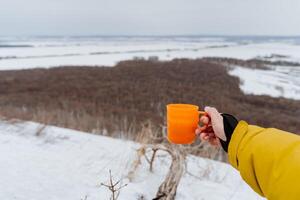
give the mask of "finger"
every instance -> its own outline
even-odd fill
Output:
[[[212,128],[210,127],[206,128],[208,127],[203,127],[199,128],[200,133],[205,133],[206,134],[210,133],[214,134],[214,132]]]
[[[200,133],[203,134],[203,138],[206,140],[210,140],[208,139],[213,138],[215,137],[214,133],[208,133],[204,132],[206,133]]]
[[[207,126],[209,127],[206,127],[204,131],[201,132],[210,132],[214,133],[213,127],[211,126]]]
[[[201,132],[214,132],[213,129],[212,125],[210,124],[203,126],[199,126],[198,124],[198,130]]]
[[[201,116],[199,120],[199,127],[201,132],[202,130],[202,132],[206,129],[209,124],[209,120],[210,121],[208,117],[206,116]]]
[[[199,124],[196,130],[195,129],[195,134],[198,135],[203,132],[213,132],[211,131],[205,131],[207,130],[211,130],[211,128],[207,129],[209,128],[206,126],[199,126]]]
[[[201,133],[201,128],[199,127],[195,130],[195,134],[198,135]]]
[[[208,139],[209,140],[217,138],[216,137],[214,133],[207,133]]]
[[[216,137],[214,133],[213,132],[209,132],[211,133],[208,133],[208,136],[211,138]]]
[[[207,135],[204,133],[200,133],[200,135],[199,135],[201,140],[204,140],[204,137]]]
[[[213,119],[217,118],[220,114],[219,113],[216,108],[212,107],[205,107],[205,109],[204,109],[207,114]]]
[[[199,126],[198,130],[201,132],[206,132],[207,126],[206,125],[204,126]]]
[[[200,135],[200,139],[205,141],[208,140],[209,140],[209,135],[206,133],[201,133]]]
[[[207,125],[209,122],[210,121],[208,117],[206,116],[201,116],[200,119],[200,123]]]

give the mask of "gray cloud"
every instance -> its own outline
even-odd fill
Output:
[[[236,35],[300,35],[300,15],[299,17],[300,4],[300,0],[186,0],[87,0],[28,0],[24,1],[14,0],[1,2],[0,13],[0,25],[1,35],[85,35],[97,34],[104,35],[133,35],[188,34],[214,34],[221,35],[225,34]]]

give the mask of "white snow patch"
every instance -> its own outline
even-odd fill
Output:
[[[300,72],[300,67],[275,66],[272,66],[270,70],[253,69],[242,67],[235,66],[232,70],[228,71],[230,75],[239,77],[241,81],[240,87],[244,93],[248,94],[263,95],[268,95],[274,97],[283,97],[298,100],[300,100],[300,78],[299,80]]]
[[[105,187],[99,187],[100,183],[108,180],[108,172],[110,168],[115,179],[123,178],[123,183],[130,183],[122,191],[119,199],[132,200],[143,194],[148,200],[154,197],[159,185],[166,175],[171,160],[167,157],[158,159],[155,165],[153,173],[148,172],[148,166],[145,161],[138,169],[134,181],[129,182],[126,176],[135,157],[135,150],[140,145],[129,141],[120,140],[102,136],[98,136],[67,129],[49,126],[38,136],[34,135],[42,125],[31,122],[11,124],[6,122],[0,121],[0,199],[35,200],[43,199],[54,200],[66,200],[83,199],[86,195],[88,200],[109,199],[109,193]],[[247,186],[240,177],[238,172],[227,164],[192,156],[188,156],[188,171],[201,178],[185,174],[180,183],[176,200],[192,200],[205,199],[214,200],[240,199],[247,200],[262,199]]]

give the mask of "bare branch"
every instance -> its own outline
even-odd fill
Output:
[[[140,147],[137,151],[139,153],[137,157],[138,162],[134,162],[134,171],[130,171],[130,176],[132,177],[134,172],[137,168],[140,163],[142,156],[149,164],[149,171],[153,172],[153,167],[156,156],[158,151],[162,151],[166,152],[171,156],[172,162],[167,175],[163,182],[160,186],[155,198],[153,199],[162,200],[173,200],[175,199],[177,187],[184,171],[185,165],[185,159],[186,153],[183,148],[179,145],[159,144],[145,144]],[[150,149],[152,153],[150,160],[146,153]]]
[[[111,175],[111,170],[109,170],[109,182],[108,184],[102,183],[100,185],[105,187],[109,189],[111,191],[111,195],[110,199],[113,200],[117,200],[119,196],[120,192],[120,190],[128,185],[129,184],[120,185],[121,181],[121,179],[115,182],[113,180],[112,173]]]

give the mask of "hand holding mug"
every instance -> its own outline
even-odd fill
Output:
[[[208,116],[204,115],[200,117],[200,123],[203,125],[198,127],[195,132],[196,134],[200,136],[201,140],[206,141],[208,141],[211,145],[216,146],[220,146],[220,139],[221,139],[226,142],[226,139],[223,122],[223,118],[216,108],[210,107],[205,107],[205,112],[206,112]]]

